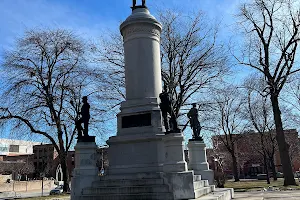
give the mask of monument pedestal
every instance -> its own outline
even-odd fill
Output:
[[[81,142],[77,142],[76,146],[75,147],[75,167],[73,172],[73,176],[71,182],[72,189],[71,190],[71,199],[74,200],[79,200],[81,197],[83,188],[90,187],[91,187],[93,182],[97,180],[98,180],[98,169],[96,166],[96,153],[97,147],[95,142],[95,137],[89,137],[89,141],[87,142],[86,143],[83,139]]]
[[[146,135],[141,132],[141,134],[130,135],[124,136],[116,136],[112,137],[106,142],[109,146],[108,150],[109,160],[109,166],[108,173],[109,175],[122,174],[140,173],[161,172],[163,168],[164,157],[163,150],[163,144],[162,139],[164,135],[163,133],[155,135],[151,134]],[[136,129],[142,131],[142,128],[131,128]]]
[[[214,171],[209,169],[209,165],[207,161],[206,151],[206,147],[205,143],[201,140],[189,140],[188,144],[189,156],[189,161],[188,168],[189,170],[193,170],[195,175],[201,175],[202,179],[204,180],[208,180],[210,185],[213,185],[214,183]]]
[[[164,162],[163,171],[166,172],[180,172],[187,171],[187,164],[185,160],[184,150],[183,143],[184,139],[182,133],[169,133],[163,137],[165,155]]]

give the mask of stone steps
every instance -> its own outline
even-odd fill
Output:
[[[163,179],[161,179],[155,178],[157,179],[151,178],[152,179],[148,178],[150,179],[120,179],[122,180],[115,179],[104,181],[99,181],[93,182],[92,187],[106,187],[123,186],[139,186],[156,185],[163,185],[164,183]]]
[[[100,180],[93,182],[91,187],[85,188],[82,191],[82,195],[81,200],[148,200],[170,200],[174,199],[173,195],[168,186],[164,181],[163,174],[159,173],[137,173],[139,174],[109,175],[100,178]],[[194,175],[193,180],[195,199],[204,200],[229,200],[228,194],[230,194],[229,190],[221,192],[215,192],[215,185],[209,185],[208,180],[201,180],[201,175]]]
[[[208,194],[214,191],[215,190],[215,186],[213,185],[209,185],[211,186],[204,187],[198,188],[200,189],[195,189],[194,194],[195,192],[195,198],[199,198],[200,197]]]
[[[208,194],[195,199],[196,200],[232,200],[230,199],[234,198],[234,192],[232,188],[216,188],[214,192]]]
[[[157,194],[145,193],[141,193],[139,194],[115,194],[97,195],[98,196],[90,195],[85,195],[79,200],[173,200],[173,197],[171,193],[161,193]]]
[[[110,175],[110,174],[100,177],[100,180],[106,181],[107,180],[118,180],[127,179],[125,180],[132,179],[159,179],[163,177],[162,173],[158,173],[160,172],[156,173],[141,173],[125,174],[116,174]]]
[[[194,175],[193,178],[194,181],[198,181],[202,180],[201,177],[201,175]]]
[[[147,186],[127,186],[107,187],[98,187],[84,188],[82,192],[83,195],[93,195],[112,194],[131,194],[150,193],[168,193],[169,191],[169,189],[167,185],[149,185]]]
[[[208,180],[198,180],[200,181],[195,181],[193,182],[194,186],[195,191],[196,190],[200,188],[209,186],[209,184]]]

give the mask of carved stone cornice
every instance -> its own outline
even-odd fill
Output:
[[[154,25],[141,25],[139,24],[138,26],[132,25],[134,26],[129,26],[123,29],[122,32],[123,37],[126,38],[132,35],[137,34],[150,34],[154,35],[158,37],[160,37],[160,30]]]

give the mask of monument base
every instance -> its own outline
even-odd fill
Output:
[[[88,137],[90,138],[84,137],[88,140],[82,141],[84,140],[79,141],[79,139],[75,147],[75,166],[71,182],[72,189],[71,190],[71,199],[74,200],[80,200],[82,195],[82,190],[87,187],[91,187],[93,182],[97,180],[98,180],[98,169],[96,166],[96,153],[97,147],[95,141],[95,137]],[[88,141],[94,140],[94,142],[87,142],[85,141],[89,140]]]
[[[95,136],[78,136],[77,138],[77,142],[91,142],[91,143],[95,142]]]
[[[187,171],[187,164],[185,160],[184,149],[183,142],[184,140],[183,135],[180,131],[175,133],[170,133],[166,134],[163,138],[165,156],[164,160],[163,171],[166,172],[183,172]]]
[[[209,184],[213,185],[214,183],[214,173],[213,171],[209,169],[209,165],[207,161],[206,150],[206,146],[204,142],[200,140],[189,140],[188,144],[189,156],[189,160],[188,169],[194,171],[195,175],[201,175],[203,179],[208,180],[209,182]]]
[[[183,137],[182,133],[172,133],[165,135],[163,134],[154,136],[152,135],[146,138],[142,138],[138,135],[110,137],[109,142],[110,145],[109,150],[110,162],[111,160],[107,175],[103,176],[98,176],[95,168],[91,167],[93,155],[95,151],[94,143],[77,142],[75,155],[78,160],[72,180],[72,189],[71,200],[95,200],[99,199],[104,200],[131,200],[135,199],[142,200],[147,200],[151,199],[156,200],[202,199],[209,195],[215,199],[229,200],[233,197],[233,193],[231,189],[223,190],[215,193],[215,186],[205,179],[211,179],[205,173],[205,169],[208,169],[207,163],[201,163],[197,165],[191,165],[193,168],[202,170],[196,172],[202,175],[194,174],[194,171],[188,171],[183,152]],[[200,145],[203,150],[203,144],[199,145],[197,140],[197,144],[192,144],[198,152]],[[90,158],[90,163],[85,159]],[[156,162],[150,163],[151,159]],[[91,169],[86,172],[87,168]]]
[[[215,190],[215,186],[209,185],[208,180],[201,180],[201,176],[194,175],[193,171],[165,173],[164,172],[158,173],[140,173],[132,174],[114,175],[110,175],[99,177],[99,180],[93,182],[92,187],[83,188],[81,200],[101,199],[102,200],[121,200],[126,199],[130,200],[135,199],[141,200],[146,199],[162,200],[195,199],[208,194]]]

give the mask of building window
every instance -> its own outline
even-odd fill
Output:
[[[19,152],[19,145],[10,145],[9,148],[9,152]]]
[[[0,148],[0,152],[8,152],[9,149],[8,146],[1,144]]]

